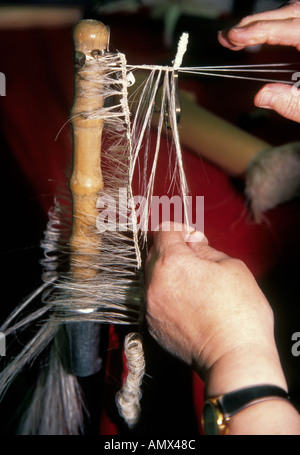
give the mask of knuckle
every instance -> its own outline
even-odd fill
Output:
[[[298,17],[300,17],[300,2],[298,1],[293,0],[289,1],[287,6],[292,14]]]
[[[291,28],[298,29],[299,27],[300,10],[300,8],[296,17],[296,14],[295,17],[291,17],[289,20],[289,25]]]
[[[289,118],[292,118],[299,114],[300,110],[300,98],[299,93],[291,93],[291,95],[285,101],[283,108],[284,110],[283,115]]]
[[[230,269],[239,273],[243,273],[248,272],[248,268],[244,262],[240,259],[236,258],[229,258],[224,260],[226,261],[228,266]]]
[[[161,299],[160,297],[159,288],[157,288],[155,284],[150,284],[146,291],[146,314],[148,322],[151,325],[155,324],[155,322],[161,311],[160,305]]]
[[[155,263],[152,273],[151,279],[148,285],[147,292],[147,298],[152,301],[156,299],[158,291],[164,289],[169,286],[175,280],[178,273],[177,258],[172,255],[167,255],[158,257]]]
[[[165,276],[173,276],[177,274],[180,267],[179,268],[180,260],[180,256],[175,254],[169,254],[161,258],[161,262],[160,265],[161,271],[164,275]]]
[[[243,17],[238,24],[240,26],[242,26],[252,21],[253,19],[253,15],[248,15],[244,17]]]

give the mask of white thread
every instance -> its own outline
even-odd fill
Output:
[[[20,353],[0,374],[0,396],[4,393],[12,381],[25,365],[33,361],[56,338],[61,324],[72,321],[85,321],[110,322],[116,324],[137,324],[140,316],[140,303],[136,295],[139,291],[140,284],[135,271],[141,264],[136,233],[136,218],[134,214],[132,223],[124,225],[133,235],[132,243],[121,233],[101,235],[101,249],[98,242],[92,243],[90,237],[86,239],[87,245],[92,246],[95,252],[84,266],[98,270],[98,277],[81,284],[76,283],[65,266],[70,254],[68,243],[71,225],[70,199],[66,205],[64,195],[50,213],[48,226],[42,245],[44,252],[43,267],[43,284],[17,308],[2,326],[6,336],[49,314],[49,318]],[[100,118],[105,121],[109,135],[114,137],[114,145],[106,154],[106,168],[103,173],[107,183],[106,194],[116,198],[116,188],[129,183],[129,192],[132,196],[131,186],[142,146],[148,134],[161,74],[165,72],[155,153],[150,173],[150,180],[146,182],[148,144],[145,145],[144,192],[149,200],[153,192],[165,107],[169,105],[169,117],[175,146],[181,191],[183,196],[188,192],[182,162],[175,110],[175,91],[174,78],[170,81],[169,75],[174,71],[204,75],[270,81],[264,78],[253,78],[223,73],[237,71],[258,71],[275,72],[262,67],[287,66],[283,64],[182,68],[181,64],[188,44],[188,34],[183,34],[179,42],[173,66],[145,65],[127,65],[123,54],[106,54],[97,60],[89,56],[82,76],[91,82],[89,87],[81,96],[98,96],[104,90],[107,99],[116,95],[122,97],[119,104],[80,114],[87,118]],[[64,432],[68,434],[76,433],[82,429],[82,407],[79,388],[75,378],[65,374],[53,347],[50,362],[50,375],[45,379],[46,387],[41,378],[28,415],[24,423],[24,433],[41,433]],[[130,425],[134,424],[140,411],[139,401],[141,394],[140,387],[145,366],[142,351],[142,341],[135,335],[129,334],[125,342],[125,350],[128,360],[129,373],[127,382],[119,395],[120,412],[128,421]],[[129,69],[151,70],[137,108],[137,115],[131,124],[128,106],[127,86],[133,84],[132,73],[126,74]],[[41,292],[44,306],[15,323],[11,324]],[[39,406],[42,401],[51,405],[51,412],[44,414]],[[117,79],[118,89],[113,78],[121,71],[122,77]],[[108,185],[114,173],[114,186]],[[128,143],[129,156],[123,153]],[[282,72],[293,72],[293,70],[275,70]],[[60,410],[56,420],[56,408]],[[95,78],[99,69],[101,76]],[[81,261],[80,256],[73,261]],[[105,256],[105,264],[100,260]],[[287,84],[292,81],[279,81]]]
[[[182,67],[176,63],[176,67],[167,66],[157,65],[127,65],[127,68],[133,69],[152,70],[170,71],[175,68],[180,73],[195,74],[199,76],[206,76],[230,78],[266,82],[275,82],[290,85],[294,85],[293,81],[259,77],[250,77],[238,75],[226,74],[223,73],[244,72],[252,73],[256,72],[273,73],[288,73],[292,74],[298,71],[298,69],[278,69],[281,67],[286,67],[294,65],[290,63],[252,64],[254,65],[238,65],[214,66]],[[178,61],[182,60],[183,55],[181,50],[178,57]],[[184,49],[184,44],[181,48]]]
[[[92,268],[98,271],[93,278],[78,283],[67,268],[70,258],[69,242],[72,220],[71,202],[69,195],[63,193],[61,199],[57,198],[54,209],[49,213],[49,221],[43,242],[44,256],[42,263],[44,267],[43,278],[46,286],[41,299],[45,306],[11,326],[14,315],[5,323],[6,334],[33,322],[48,312],[49,318],[23,350],[2,372],[0,378],[0,395],[5,392],[10,383],[27,363],[33,361],[44,348],[56,340],[61,326],[67,322],[84,321],[108,322],[116,324],[138,324],[141,313],[141,303],[139,297],[141,293],[139,277],[136,272],[141,266],[141,259],[138,244],[135,209],[131,204],[133,217],[123,225],[132,235],[131,240],[121,232],[106,232],[98,236],[100,241],[95,240],[95,230],[91,230],[91,237],[86,236],[86,246],[95,253],[90,255],[88,261],[79,255],[72,258],[74,264],[80,263],[81,267]],[[152,164],[150,182],[146,182],[147,154],[148,144],[145,148],[144,188],[148,198],[152,196],[165,108],[168,104],[170,122],[173,133],[179,172],[179,177],[182,194],[185,195],[187,190],[184,175],[174,105],[175,94],[174,79],[170,86],[169,74],[175,67],[160,67],[151,72],[142,92],[136,111],[135,120],[131,122],[127,89],[128,85],[126,60],[124,54],[105,54],[98,59],[88,59],[80,76],[90,83],[84,92],[80,91],[79,96],[89,97],[98,96],[103,93],[105,98],[120,97],[120,101],[117,105],[105,106],[95,111],[81,112],[82,117],[93,119],[103,119],[105,123],[104,133],[113,138],[113,142],[107,150],[103,149],[102,169],[105,191],[98,196],[107,195],[116,199],[119,187],[126,187],[132,197],[132,184],[143,142],[147,139],[162,71],[166,71],[162,98],[158,134],[155,151],[155,158]],[[46,379],[47,389],[37,388],[31,409],[25,421],[24,432],[51,433],[55,427],[55,398],[62,401],[67,423],[74,412],[70,398],[79,387],[75,378],[64,376],[61,366],[57,366],[60,381],[68,381],[68,394],[63,386],[60,395],[56,397],[52,389],[53,381]],[[141,385],[145,367],[143,356],[142,343],[138,334],[129,334],[125,341],[125,352],[128,359],[128,378],[118,396],[117,400],[120,411],[131,427],[137,421],[140,410]],[[41,401],[41,393],[51,398],[52,406],[51,422],[46,419],[37,429],[36,418],[40,412],[37,407]],[[79,417],[71,430],[69,422],[64,425],[59,416],[60,427],[65,427],[67,434],[82,426],[82,413],[78,409],[75,414]],[[185,51],[185,40],[183,39],[176,56],[174,66],[180,65]],[[17,316],[35,296],[35,292],[20,309],[15,312]],[[37,293],[44,289],[43,285]]]
[[[0,395],[4,393],[11,382],[28,362],[33,362],[46,346],[54,342],[58,334],[59,327],[67,322],[76,321],[85,321],[108,322],[118,324],[138,324],[140,316],[140,302],[141,286],[136,271],[140,265],[140,260],[137,256],[135,243],[122,232],[105,232],[104,236],[96,232],[96,220],[92,221],[91,237],[86,236],[86,246],[95,253],[89,256],[88,263],[84,263],[80,255],[73,257],[74,264],[80,260],[81,267],[92,268],[98,271],[93,278],[78,283],[70,273],[68,265],[70,259],[69,240],[72,222],[72,215],[70,195],[62,192],[61,197],[56,199],[55,208],[49,212],[49,221],[43,242],[44,256],[42,263],[44,267],[43,277],[45,284],[26,301],[4,325],[7,334],[35,321],[39,317],[49,315],[48,319],[34,337],[7,367],[0,374]],[[104,133],[114,137],[114,141],[109,148],[103,150],[103,176],[106,194],[116,199],[118,189],[129,185],[128,169],[130,160],[126,152],[130,135],[125,124],[130,125],[129,117],[124,96],[119,106],[104,107],[96,112],[85,112],[81,114],[87,118],[102,118],[105,122]],[[123,84],[127,69],[120,61],[120,55],[104,55],[100,62],[90,59],[82,72],[82,77],[89,81],[89,89],[80,96],[99,96],[104,90],[105,98],[127,94],[127,85]],[[43,391],[52,397],[52,412],[42,424],[37,426],[37,415],[44,413],[36,407],[43,401],[39,399],[40,387],[36,389],[31,410],[25,421],[23,432],[52,433],[56,419],[67,434],[82,426],[82,422],[74,422],[73,429],[69,429],[69,423],[74,411],[69,395],[64,392],[65,388],[61,388],[61,394],[55,394],[53,390],[53,381],[46,380],[48,385]],[[25,317],[12,327],[11,322],[31,301],[45,287],[42,298],[45,307]],[[74,376],[65,376],[60,367],[58,373],[63,381],[68,381],[67,389],[73,394],[79,387]],[[54,413],[60,409],[62,404],[66,419],[65,423]],[[132,232],[132,222],[127,221],[126,226],[128,232]],[[80,421],[82,414],[75,411]],[[87,309],[95,311],[84,312]],[[119,81],[114,78],[117,74]]]
[[[188,41],[189,37],[188,33],[183,33],[180,38],[178,45],[176,57],[175,58],[173,68],[174,66],[174,70],[176,70],[180,67],[182,63],[183,57],[187,49]]]

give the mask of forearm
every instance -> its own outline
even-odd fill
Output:
[[[250,347],[238,348],[236,352],[228,352],[209,369],[206,375],[206,395],[211,396],[227,393],[240,388],[261,384],[272,384],[280,387],[287,391],[287,385],[285,377],[281,367],[276,348],[272,349],[268,351],[257,346],[248,345]]]
[[[258,403],[243,410],[233,416],[229,424],[229,435],[300,435],[300,421],[299,414],[289,401],[278,398],[271,399]]]
[[[147,309],[146,314],[150,332],[160,345],[195,369],[205,383],[206,398],[213,398],[239,390],[238,395],[225,398],[223,404],[214,399],[204,407],[204,420],[208,434],[223,434],[227,430],[232,434],[300,434],[300,422],[299,415],[286,398],[287,394],[287,383],[280,362],[274,336],[274,318],[273,311],[249,270],[241,261],[233,259],[209,246],[207,240],[203,236],[197,241],[192,240],[193,233],[185,232],[157,232],[154,238],[154,244],[148,256],[146,267],[147,297]],[[245,409],[245,405],[257,398],[257,392],[264,398],[268,396],[269,401],[253,405]],[[273,386],[272,390],[258,387],[263,385]],[[233,415],[226,428],[227,415]],[[278,393],[285,398],[274,397]],[[240,391],[250,387],[250,391]]]
[[[212,367],[208,374],[206,384],[206,395],[210,397],[238,390],[245,387],[266,384],[275,385],[287,391],[287,385],[274,342],[274,348],[261,350],[260,347],[247,346],[234,353],[229,353],[226,355]],[[283,435],[300,434],[300,418],[298,412],[288,400],[274,397],[250,406],[240,411],[231,418],[228,427],[228,435],[274,435],[279,434]]]

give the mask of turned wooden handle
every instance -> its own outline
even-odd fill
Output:
[[[79,259],[83,264],[90,254],[95,254],[94,248],[95,242],[101,241],[96,231],[96,220],[98,213],[96,204],[99,192],[103,187],[103,182],[101,170],[101,144],[103,125],[103,120],[87,118],[88,114],[93,112],[103,106],[103,97],[100,89],[97,94],[93,93],[92,80],[98,76],[93,72],[94,59],[101,58],[101,53],[108,48],[109,31],[103,23],[93,20],[83,20],[76,25],[73,32],[75,55],[74,102],[71,112],[71,119],[73,130],[73,169],[69,184],[73,202],[73,211],[72,234],[70,238],[70,243],[73,261],[71,260],[73,272],[79,275],[93,274],[92,266],[90,270],[82,268],[79,264]],[[75,255],[81,254],[80,258]]]
[[[182,145],[189,147],[191,151],[201,156],[206,158],[219,166],[230,175],[238,177],[244,174],[249,163],[256,154],[262,150],[269,148],[270,144],[239,128],[205,109],[198,105],[190,94],[182,92],[180,96],[181,98],[182,112],[179,130],[180,138]]]

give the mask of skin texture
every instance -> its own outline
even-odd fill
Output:
[[[178,356],[205,377],[229,355],[232,359],[239,356],[239,352],[249,350],[249,345],[257,357],[262,352],[269,350],[276,353],[276,349],[273,336],[273,314],[269,304],[257,284],[253,276],[242,261],[231,258],[209,246],[206,237],[198,232],[188,233],[183,226],[183,231],[157,232],[154,237],[154,244],[148,255],[146,267],[147,299],[147,316],[151,334],[167,350]],[[280,386],[287,387],[283,377]],[[195,242],[195,237],[200,239],[202,235],[202,240]]]
[[[287,390],[287,386],[274,339],[274,320],[271,308],[252,275],[244,263],[212,248],[203,233],[193,232],[183,226],[173,225],[171,232],[164,232],[162,227],[154,236],[154,244],[149,253],[146,264],[147,305],[146,314],[150,333],[162,347],[188,364],[205,380],[206,396],[214,396],[248,386],[266,383],[277,385]],[[276,10],[245,17],[236,27],[219,33],[219,43],[234,51],[253,45],[262,44],[294,46],[300,51],[300,2],[293,1]],[[298,413],[288,400],[273,399],[249,407],[235,415],[229,422],[229,434],[276,435],[300,434],[300,419]],[[297,88],[279,84],[267,84],[257,94],[254,101],[256,106],[274,110],[286,118],[300,122],[300,93]]]
[[[205,380],[207,396],[214,396],[248,386],[260,384],[274,384],[288,390],[278,355],[273,333],[274,325],[273,313],[270,306],[251,273],[242,261],[231,258],[209,246],[206,236],[199,232],[190,232],[184,227],[177,231],[179,225],[172,225],[171,232],[159,231],[154,235],[154,244],[149,253],[146,264],[147,308],[146,315],[150,333],[162,347],[191,366]],[[274,399],[270,402],[260,403],[237,414],[230,422],[230,434],[300,434],[300,421],[296,410],[287,401]],[[276,416],[279,411],[283,417],[279,422]]]
[[[169,350],[175,349],[168,345],[167,339],[178,337],[188,328],[188,338],[177,339],[175,352],[191,366],[195,363],[201,367],[210,368],[227,350],[232,348],[231,337],[238,340],[243,345],[246,335],[248,339],[258,336],[268,328],[271,334],[273,317],[269,306],[249,271],[241,261],[233,259],[209,246],[206,238],[199,242],[189,241],[192,235],[184,232],[166,232],[160,231],[155,235],[154,246],[148,257],[147,278],[148,286],[148,306],[149,318],[153,318],[156,322],[154,334],[155,338],[163,339]],[[172,304],[172,315],[166,302]],[[184,301],[190,302],[182,311]],[[194,337],[197,341],[197,346],[194,346]],[[257,330],[259,322],[262,329]],[[179,319],[177,313],[182,313]],[[207,337],[212,338],[209,343]],[[237,289],[236,282],[240,283]],[[163,322],[160,330],[160,321]],[[201,349],[197,349],[200,343]]]
[[[234,51],[242,50],[246,47],[260,44],[292,46],[300,51],[300,2],[291,1],[279,9],[253,15],[244,18],[234,27],[229,30],[219,32],[218,38],[221,45]],[[264,87],[255,95],[254,104],[258,107],[272,109],[286,118],[300,123],[300,92],[296,86],[291,86],[275,83],[264,85]],[[295,75],[295,83],[300,78]]]

